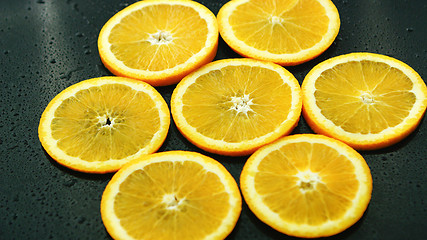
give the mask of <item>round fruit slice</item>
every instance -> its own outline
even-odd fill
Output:
[[[102,62],[113,74],[142,80],[154,86],[162,86],[176,83],[189,73],[212,60],[216,55],[218,40],[218,28],[215,16],[210,10],[197,2],[185,0],[148,0],[135,3],[127,7],[116,14],[104,25],[99,34],[98,43],[99,52]]]
[[[171,112],[177,127],[186,138],[195,145],[207,151],[224,155],[238,156],[252,153],[258,148],[277,139],[282,136],[290,133],[297,124],[300,116],[302,103],[299,84],[292,74],[280,66],[273,63],[259,61],[251,59],[228,59],[214,62],[206,65],[184,78],[176,87],[171,98]]]
[[[284,66],[295,65],[308,61],[316,57],[326,50],[334,41],[339,31],[340,25],[340,21],[338,12],[332,1],[328,0],[231,0],[220,9],[218,16],[219,32],[226,43],[235,51],[241,55],[257,59],[274,62]]]
[[[427,102],[427,89],[426,85],[419,75],[410,67],[404,63],[393,58],[382,55],[369,53],[352,53],[327,60],[319,64],[310,71],[302,83],[303,101],[303,116],[308,123],[315,132],[336,138],[359,150],[371,150],[386,147],[398,142],[413,132],[420,122],[426,110]]]
[[[306,134],[285,137],[256,151],[247,161],[241,174],[240,181],[241,190],[245,200],[251,210],[260,220],[277,230],[288,235],[307,238],[324,237],[340,233],[358,221],[364,213],[371,198],[372,186],[372,179],[370,170],[362,156],[349,146],[335,139],[320,135]]]
[[[47,106],[41,117],[38,131],[40,140],[47,153],[55,160],[65,166],[78,171],[94,173],[101,173],[117,171],[125,163],[142,155],[156,152],[164,141],[168,132],[170,121],[170,114],[166,103],[158,92],[151,86],[145,82],[119,77],[103,77],[86,80],[71,86],[59,93]]]
[[[116,173],[108,184],[103,194],[101,202],[101,214],[103,222],[107,230],[114,239],[195,239],[224,239],[233,229],[239,217],[241,210],[241,196],[237,185],[234,179],[222,165],[213,159],[197,153],[180,151],[171,151],[144,156],[126,165]]]

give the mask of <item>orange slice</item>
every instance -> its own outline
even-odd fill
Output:
[[[300,92],[300,87],[294,76],[282,67],[276,64],[249,59],[229,59],[212,62],[208,64],[187,76],[176,87],[171,98],[171,110],[176,126],[187,139],[195,145],[207,151],[224,155],[236,156],[250,154],[260,147],[277,139],[282,136],[290,133],[297,124],[300,116],[302,102]]]
[[[148,155],[132,162],[125,166],[116,173],[108,184],[102,196],[101,205],[101,214],[103,222],[107,230],[114,239],[168,239],[172,240],[191,239],[197,240],[202,239],[224,239],[233,229],[239,217],[241,210],[241,196],[235,180],[223,166],[215,160],[198,153],[179,151],[172,151]]]
[[[369,53],[352,53],[327,60],[319,64],[310,71],[302,83],[303,101],[303,116],[314,131],[326,135],[342,140],[354,148],[362,150],[372,150],[389,146],[400,141],[414,131],[420,122],[426,110],[427,102],[427,90],[426,85],[419,75],[410,67],[404,63],[393,58],[382,55]]]
[[[247,161],[241,174],[240,181],[241,190],[245,200],[249,207],[258,218],[278,231],[288,235],[307,238],[324,237],[340,233],[358,221],[364,213],[370,201],[372,189],[372,179],[370,170],[362,156],[349,146],[335,139],[320,135],[306,134],[285,137],[256,151]]]
[[[218,28],[215,16],[209,9],[194,1],[182,0],[169,1],[165,0],[147,0],[135,3],[125,8],[110,18],[100,31],[98,42],[99,53],[103,63],[113,74],[142,80],[154,86],[170,85],[178,82],[184,76],[210,61],[215,57],[218,43]]]
[[[144,82],[118,77],[102,77],[87,80],[68,87],[51,100],[41,116],[38,132],[40,141],[48,154],[59,163],[74,170],[92,173],[102,173],[116,171],[127,162],[143,155],[157,151],[164,141],[168,132],[170,121],[169,110],[161,95],[151,86]]]
[[[338,12],[332,1],[328,0],[231,0],[222,7],[217,15],[220,33],[225,42],[235,51],[241,55],[257,59],[274,62],[278,64],[286,66],[299,64],[315,58],[327,49],[334,41],[339,31],[340,25],[340,21]]]

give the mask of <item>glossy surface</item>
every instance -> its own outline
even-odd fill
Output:
[[[97,49],[97,40],[100,29],[109,18],[133,1],[111,0],[88,1],[84,0],[51,1],[45,0],[22,1],[4,0],[0,9],[0,96],[0,239],[111,239],[102,224],[99,208],[102,192],[113,174],[101,175],[84,174],[69,170],[55,163],[44,151],[37,137],[37,129],[42,112],[52,98],[66,87],[89,78],[111,75],[101,62]],[[373,178],[373,188],[372,199],[365,215],[354,226],[340,234],[328,239],[424,239],[427,233],[427,181],[426,169],[427,149],[427,124],[424,118],[415,132],[398,144],[379,151],[361,152],[370,167]],[[287,68],[301,82],[310,69],[323,60],[346,53],[365,51],[389,55],[406,63],[417,71],[423,79],[427,80],[427,31],[424,26],[427,21],[427,1],[408,1],[334,0],[341,17],[341,27],[337,38],[330,48],[317,58],[302,65]],[[243,202],[242,216],[228,239],[293,239],[274,230],[257,219]],[[247,157],[224,157],[203,152],[187,141],[171,122],[169,134],[160,151],[177,150],[187,150],[201,152],[219,160],[237,180]],[[220,39],[216,59],[239,57]],[[199,0],[216,14],[226,0],[211,1]],[[168,104],[175,85],[158,88]],[[292,133],[312,133],[302,118]]]

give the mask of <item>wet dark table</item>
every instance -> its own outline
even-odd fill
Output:
[[[133,1],[113,0],[66,0],[62,1],[40,0],[2,0],[0,10],[0,154],[0,239],[111,239],[102,224],[99,211],[101,195],[112,174],[94,175],[75,172],[58,165],[44,151],[38,139],[37,128],[42,111],[51,99],[63,89],[82,80],[111,74],[101,63],[97,49],[97,36],[102,26],[110,17]],[[363,218],[352,227],[330,239],[427,239],[427,178],[426,171],[427,149],[427,123],[424,119],[414,133],[396,145],[379,151],[361,152],[371,169],[374,182],[372,200]],[[427,0],[335,0],[342,22],[338,37],[331,47],[319,57],[305,64],[288,68],[301,82],[309,70],[318,63],[328,58],[347,53],[363,51],[386,54],[409,64],[427,81]],[[244,203],[241,216],[234,230],[227,239],[294,239],[277,232],[261,222],[250,211]],[[196,148],[183,138],[172,123],[168,137],[160,151],[175,150],[179,149],[202,152],[220,161],[237,180],[246,158],[225,157],[206,153]],[[239,57],[221,39],[216,59]],[[216,14],[226,0],[215,1],[200,1]],[[301,119],[293,133],[311,133],[305,121]],[[173,86],[157,88],[169,104]]]

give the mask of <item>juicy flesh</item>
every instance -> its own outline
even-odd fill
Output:
[[[183,97],[183,115],[189,124],[195,128],[203,135],[213,139],[229,142],[240,142],[246,140],[251,140],[257,137],[263,136],[277,129],[279,125],[286,120],[291,108],[291,99],[292,101],[291,88],[283,80],[278,73],[268,69],[259,67],[241,66],[227,66],[200,76],[186,91]]]
[[[278,214],[284,221],[297,224],[305,224],[314,226],[323,224],[328,221],[333,221],[341,218],[353,204],[353,200],[358,192],[359,184],[355,174],[355,169],[351,162],[345,157],[335,150],[321,143],[307,143],[296,143],[288,144],[268,154],[258,167],[258,171],[255,176],[255,189],[261,196],[263,201],[270,209]]]
[[[51,124],[52,136],[57,142],[57,146],[69,156],[79,157],[83,160],[88,161],[104,161],[112,159],[121,159],[133,155],[150,143],[150,141],[160,127],[159,114],[154,102],[146,93],[134,90],[127,86],[120,84],[106,84],[104,85],[91,87],[87,89],[80,90],[73,96],[64,100],[54,113],[54,117]]]
[[[136,239],[202,239],[206,236],[215,232],[230,210],[229,197],[222,182],[217,175],[204,169],[199,163],[188,161],[180,162],[164,162],[154,163],[132,173],[120,186],[119,193],[116,197],[114,203],[114,211],[120,221],[121,226],[132,236]]]
[[[316,81],[315,86],[315,92],[316,104],[321,110],[322,115],[347,132],[353,133],[370,134],[377,134],[384,130],[395,126],[408,116],[416,100],[416,96],[412,91],[413,87],[413,83],[403,72],[384,63],[364,60],[337,65],[330,69],[324,71]]]
[[[159,5],[148,6],[133,12],[121,20],[111,31],[109,38],[111,45],[111,50],[118,60],[128,67],[134,69],[153,71],[160,71],[174,67],[185,62],[204,47],[207,37],[207,25],[205,20],[203,20],[195,10],[189,7],[165,4],[157,4]]]
[[[272,0],[252,0],[237,7],[229,19],[230,24],[233,28],[235,36],[250,46],[260,50],[276,54],[289,54],[299,52],[302,50],[311,48],[322,39],[322,36],[328,31],[329,20],[323,7],[316,0],[290,0],[286,1]]]

